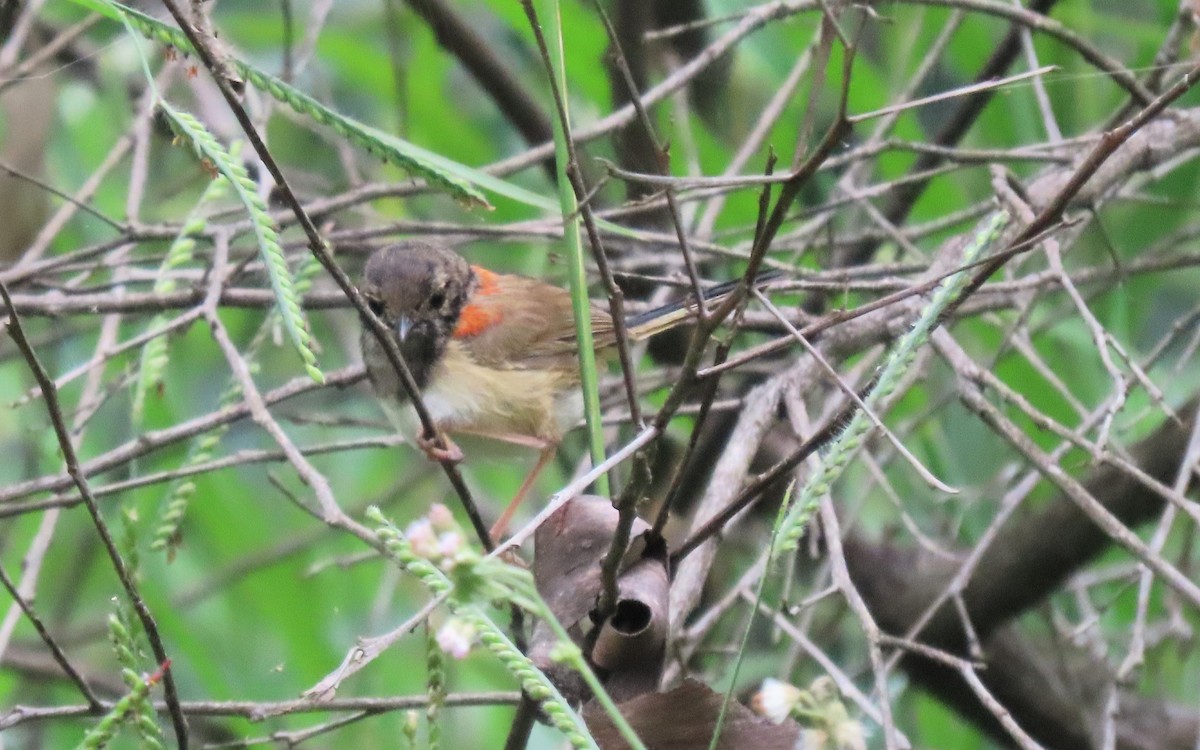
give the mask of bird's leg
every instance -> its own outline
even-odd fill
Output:
[[[430,437],[426,437],[424,433],[419,433],[415,440],[415,444],[426,456],[429,460],[441,463],[448,461],[456,464],[464,460],[464,455],[460,447],[444,433],[439,436]],[[438,445],[438,437],[445,443],[444,449]]]
[[[490,529],[490,535],[494,543],[498,544],[507,530],[513,516],[521,503],[532,487],[538,476],[555,454],[557,449],[557,443],[544,443],[537,462],[525,479],[510,503]]]
[[[523,434],[467,428],[468,429],[456,429],[457,433],[471,435],[508,443],[514,445],[542,450],[555,444],[545,439]]]

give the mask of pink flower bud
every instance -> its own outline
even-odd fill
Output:
[[[434,529],[439,532],[443,532],[454,531],[458,529],[458,525],[455,520],[451,511],[444,504],[436,503],[431,506],[428,515],[428,517]]]
[[[476,634],[475,628],[466,622],[455,618],[447,621],[437,632],[435,638],[438,645],[444,652],[456,659],[465,658],[468,654]]]
[[[413,521],[406,527],[404,536],[411,546],[415,554],[426,559],[436,559],[440,557],[439,542],[433,528],[428,519],[422,518]]]

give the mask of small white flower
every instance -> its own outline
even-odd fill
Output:
[[[424,517],[413,521],[406,527],[404,535],[416,555],[427,559],[437,559],[440,555],[439,541],[429,520]]]
[[[866,750],[865,730],[861,723],[848,718],[831,729],[838,750]]]
[[[796,705],[801,695],[801,690],[792,685],[773,678],[767,678],[763,682],[759,692],[752,698],[752,706],[755,711],[765,716],[775,723],[780,723],[789,716]]]
[[[476,632],[474,627],[466,622],[455,618],[447,621],[438,631],[435,638],[440,648],[454,659],[461,659],[467,656],[470,651]]]

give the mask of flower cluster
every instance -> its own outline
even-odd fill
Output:
[[[388,556],[424,583],[433,594],[443,597],[453,615],[434,636],[437,648],[457,657],[465,655],[476,640],[492,653],[519,682],[525,694],[537,702],[550,723],[562,732],[575,750],[599,750],[583,722],[550,680],[514,645],[486,613],[490,605],[515,606],[545,620],[564,642],[571,640],[538,594],[531,571],[509,564],[495,556],[484,556],[474,549],[444,506],[434,505],[427,517],[411,523],[403,534],[374,507],[367,509],[367,517],[379,525],[376,533]],[[576,657],[571,666],[580,670],[598,697],[607,695],[576,649],[562,653],[565,658]],[[610,700],[605,712],[618,727],[625,725],[622,735],[634,750],[645,750]]]
[[[830,677],[822,676],[805,689],[768,677],[751,701],[752,708],[777,724],[790,717],[799,720],[806,728],[803,747],[812,750],[866,750],[865,731],[861,723],[851,718],[841,700],[836,687]]]
[[[434,504],[426,516],[410,523],[405,530],[404,539],[413,554],[423,562],[433,566],[452,583],[455,599],[460,602],[501,606],[515,605],[540,617],[542,609],[532,576],[528,570],[508,563],[496,556],[482,554],[444,505]]]
[[[404,535],[415,554],[432,562],[449,574],[460,563],[475,562],[479,556],[467,543],[460,528],[447,507],[441,504],[434,504],[427,516],[413,521],[406,527]]]
[[[472,570],[482,562],[482,558],[467,542],[462,531],[448,508],[441,504],[434,504],[427,515],[409,523],[403,534],[413,553],[438,567],[442,571],[456,578],[472,575]],[[436,643],[445,653],[456,659],[463,659],[468,655],[478,633],[476,628],[469,622],[453,616],[439,628],[435,636]]]

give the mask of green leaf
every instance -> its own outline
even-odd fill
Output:
[[[324,375],[316,365],[316,357],[309,346],[310,340],[306,324],[280,242],[266,206],[242,164],[230,155],[196,118],[185,112],[176,109],[164,101],[160,101],[160,107],[167,116],[174,130],[191,144],[197,155],[211,163],[216,170],[228,180],[249,214],[261,256],[269,278],[285,329],[304,363],[306,371],[317,382],[324,382]]]
[[[521,203],[543,209],[552,209],[557,206],[554,202],[503,180],[436,154],[339,113],[283,81],[236,57],[231,57],[229,62],[245,81],[299,112],[328,127],[357,145],[387,161],[398,165],[438,186],[465,203],[492,208],[478,188],[483,188]],[[182,31],[118,3],[106,3],[101,0],[71,0],[115,21],[126,20],[146,37],[189,53],[194,50]]]

